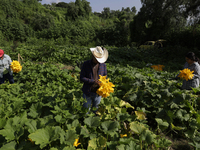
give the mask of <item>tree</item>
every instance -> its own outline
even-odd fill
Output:
[[[102,13],[102,17],[105,18],[110,18],[110,8],[108,7],[104,7]]]
[[[60,2],[56,4],[56,8],[57,7],[67,8],[68,7],[68,3],[62,2]]]
[[[142,4],[142,6],[136,17],[134,18],[134,22],[132,23],[131,32],[131,36],[133,41],[143,42],[147,40],[157,40],[158,38],[162,38],[166,33],[173,29],[174,30],[178,30],[183,27],[184,27],[186,23],[186,19],[183,15],[181,6],[185,4],[185,0],[173,1],[175,0],[141,0]]]
[[[190,19],[190,23],[194,25],[196,24],[200,24],[200,1],[198,0],[191,0],[187,2],[185,6],[185,10],[184,15]]]
[[[69,19],[76,20],[76,19],[78,16],[79,9],[78,6],[76,6],[74,2],[72,2],[68,3],[68,4],[66,16],[67,20],[69,17]]]
[[[85,12],[83,4],[81,0],[76,0],[75,3],[75,4],[78,8],[78,16],[85,16]]]
[[[89,16],[92,11],[92,9],[90,5],[90,2],[85,1],[87,0],[82,0],[84,11],[85,9],[85,16]]]
[[[135,15],[137,11],[135,6],[134,5],[131,9],[131,10]]]

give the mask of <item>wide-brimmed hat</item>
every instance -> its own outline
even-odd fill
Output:
[[[1,48],[0,50],[0,56],[1,58],[4,54],[4,52]]]
[[[103,47],[98,46],[94,48],[90,48],[91,51],[93,55],[99,63],[103,63],[106,62],[106,61],[108,57],[108,53],[107,49],[106,49]]]

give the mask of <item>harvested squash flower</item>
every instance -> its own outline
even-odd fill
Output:
[[[151,67],[156,70],[158,71],[162,71],[165,66],[163,65],[152,65]]]
[[[112,83],[108,81],[110,80],[108,79],[110,78],[106,79],[106,76],[103,76],[99,75],[100,77],[99,82],[100,80],[100,86],[96,93],[101,96],[105,98],[106,97],[110,96],[111,95],[109,94],[114,92],[114,88],[112,88],[116,86]]]
[[[33,144],[34,144],[34,140],[33,142],[32,139],[29,138],[28,141],[29,141]]]
[[[10,66],[13,72],[18,73],[22,70],[22,68],[21,64],[17,61],[13,60],[13,63],[12,61]]]
[[[78,143],[78,140],[80,139],[75,139],[75,141],[73,145],[76,147],[82,143]]]
[[[180,77],[182,79],[186,80],[187,81],[193,78],[194,74],[192,73],[195,71],[190,71],[190,69],[186,68],[182,70],[180,70],[180,74],[177,76]]]
[[[127,137],[127,134],[120,134],[120,136],[121,138],[126,137]]]

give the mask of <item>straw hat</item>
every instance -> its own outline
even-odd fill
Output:
[[[106,62],[106,61],[108,57],[108,53],[107,49],[106,49],[103,47],[98,46],[94,48],[90,48],[91,51],[93,55],[99,63],[103,63]]]

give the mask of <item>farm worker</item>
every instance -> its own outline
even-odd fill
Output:
[[[98,46],[94,48],[90,48],[90,50],[92,54],[92,59],[85,61],[82,66],[80,74],[80,80],[84,83],[82,88],[83,94],[83,98],[84,98],[88,101],[83,104],[83,107],[88,108],[89,108],[90,111],[90,106],[94,109],[96,109],[93,111],[95,114],[98,109],[98,105],[100,104],[101,98],[96,92],[99,87],[100,82],[98,81],[99,77],[99,75],[103,76],[107,76],[107,70],[106,65],[105,63],[108,57],[108,51],[103,47]],[[88,111],[87,115],[89,113]]]
[[[193,88],[199,87],[200,71],[200,62],[198,57],[196,57],[195,53],[191,52],[189,52],[185,55],[186,63],[184,64],[184,68],[182,69],[184,69],[188,68],[190,71],[194,71],[193,73],[194,75],[191,80],[185,81],[187,80],[183,80],[182,89],[191,90],[191,86]],[[179,73],[175,78],[176,79],[180,78],[178,77]]]
[[[14,83],[13,74],[13,72],[10,68],[11,63],[12,61],[9,55],[3,53],[5,52],[1,49],[0,50],[0,84],[4,83],[4,82],[6,78],[9,80],[10,84]]]

